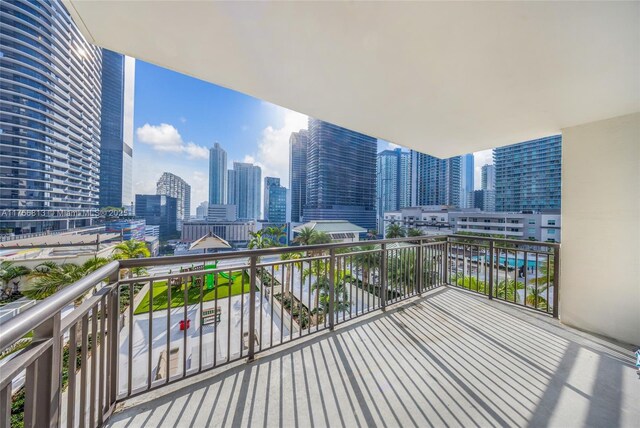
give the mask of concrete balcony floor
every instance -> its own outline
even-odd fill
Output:
[[[333,426],[582,426],[636,426],[640,417],[640,379],[634,367],[633,349],[561,325],[555,320],[498,302],[493,302],[457,289],[444,287],[404,303],[390,307],[386,313],[376,312],[358,321],[336,327],[334,332],[320,333],[296,343],[260,354],[252,364],[241,362],[204,373],[123,402],[109,422],[111,427],[166,426],[265,426]]]

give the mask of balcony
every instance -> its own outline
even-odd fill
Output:
[[[301,247],[284,247],[229,253],[115,261],[14,318],[2,331],[0,348],[4,350],[33,330],[34,342],[1,367],[0,374],[0,421],[8,426],[10,400],[24,396],[24,426],[91,425],[129,426],[282,425],[384,425],[629,425],[640,417],[640,392],[633,366],[633,348],[563,326],[558,321],[560,244],[536,242],[451,236],[425,237]],[[60,309],[84,297],[84,301],[62,319]],[[140,277],[131,276],[138,266],[148,269]]]

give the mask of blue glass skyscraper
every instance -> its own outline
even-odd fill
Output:
[[[135,59],[104,49],[102,59],[102,94],[101,117],[100,176],[100,207],[126,207],[131,205],[133,201],[133,108]]]
[[[561,172],[562,142],[561,134],[494,149],[493,155],[495,168],[496,204],[496,211],[511,212],[519,212],[525,210],[559,210],[561,206]]]
[[[301,222],[303,215],[303,209],[306,202],[307,157],[308,137],[308,130],[301,130],[291,134],[289,142],[290,152],[289,174],[290,180],[291,204],[291,222]]]
[[[227,174],[227,152],[221,147],[219,143],[215,143],[213,147],[209,151],[209,204],[216,205],[230,203],[234,203],[228,200],[233,198],[233,195],[227,195]]]
[[[137,194],[135,197],[135,216],[146,221],[146,225],[156,225],[160,226],[160,239],[164,240],[173,238],[177,236],[177,222],[178,200],[173,197],[162,195],[145,195]]]
[[[287,189],[280,185],[280,179],[272,177],[265,177],[264,182],[264,218],[267,222],[283,224],[286,223],[286,211]]]
[[[306,202],[303,212],[304,221],[323,220],[346,220],[366,229],[376,229],[376,163],[377,141],[378,139],[309,117],[307,160],[307,177]]]
[[[412,206],[426,206],[443,205],[455,207],[461,207],[462,191],[462,157],[458,156],[446,159],[442,159],[415,151],[411,151],[411,156],[412,174],[414,182],[412,188]]]
[[[90,225],[99,203],[100,127],[102,51],[86,41],[59,0],[15,0],[0,2],[0,151],[0,211],[6,214],[0,220],[0,233],[28,233]]]

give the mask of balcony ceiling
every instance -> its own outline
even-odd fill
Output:
[[[63,0],[87,38],[98,45],[241,92],[352,129],[437,156],[446,157],[556,133],[566,127],[640,111],[640,3],[576,2],[380,3],[340,2],[273,3],[102,1]]]

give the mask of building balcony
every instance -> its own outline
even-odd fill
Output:
[[[0,372],[0,421],[9,426],[9,405],[24,397],[24,408],[13,416],[23,418],[26,426],[89,425],[127,426],[364,425],[418,426],[471,425],[632,425],[640,416],[640,391],[636,386],[632,347],[567,327],[558,321],[560,244],[467,237],[453,235],[295,247],[281,247],[251,251],[115,261],[32,307],[3,326],[0,347],[3,351],[33,331],[33,342],[2,365]],[[61,310],[82,299],[82,303],[61,317]],[[142,276],[133,277],[136,266],[148,269]]]

